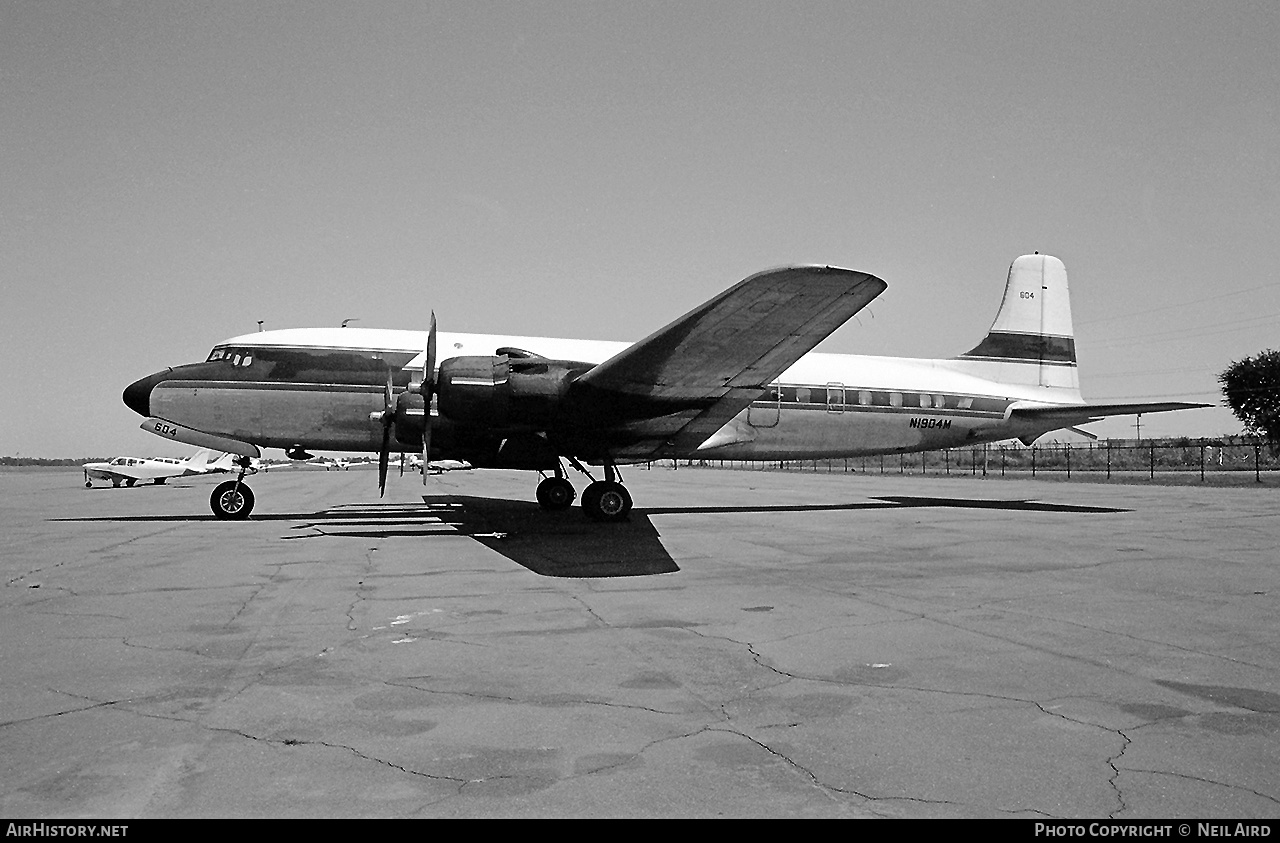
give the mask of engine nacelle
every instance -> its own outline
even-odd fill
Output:
[[[439,414],[455,423],[493,428],[542,429],[551,421],[571,379],[571,370],[542,361],[517,360],[515,364],[506,356],[480,357],[467,356],[448,359],[441,363],[437,388]]]
[[[400,445],[417,449],[421,447],[423,434],[426,423],[426,412],[424,398],[415,390],[407,390],[396,395],[394,414],[394,428],[395,438]]]

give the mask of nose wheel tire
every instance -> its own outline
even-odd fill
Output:
[[[542,480],[538,485],[536,492],[536,497],[542,508],[549,510],[561,510],[571,506],[576,497],[576,493],[571,483],[566,479],[553,477]]]
[[[587,486],[582,495],[582,507],[585,514],[593,520],[604,522],[613,522],[626,520],[632,507],[632,498],[624,486],[620,483],[608,481],[596,481]]]
[[[224,520],[242,520],[248,517],[254,506],[254,496],[251,490],[246,484],[233,481],[226,481],[215,487],[210,499],[211,508],[216,518]]]

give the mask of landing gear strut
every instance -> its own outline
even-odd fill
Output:
[[[595,521],[613,522],[626,520],[632,507],[632,497],[622,484],[620,475],[612,461],[604,461],[606,480],[596,481],[589,472],[576,458],[570,457],[569,461],[573,468],[592,480],[582,493],[581,505],[585,515]],[[538,485],[536,494],[539,504],[546,510],[560,510],[571,506],[576,496],[572,485],[566,477],[563,466],[557,461],[554,477],[544,478]]]
[[[215,487],[210,499],[211,510],[219,520],[242,520],[248,517],[253,508],[255,501],[252,491],[243,481],[245,474],[251,470],[250,457],[242,456],[235,461],[241,467],[237,479],[224,482]]]
[[[570,506],[576,498],[576,493],[571,483],[565,476],[563,467],[557,459],[554,477],[544,478],[539,484],[536,491],[536,497],[542,508],[549,510],[561,510]]]
[[[621,482],[621,476],[612,462],[606,460],[604,464],[606,479],[602,481],[595,481],[588,485],[583,492],[581,505],[584,512],[592,520],[604,522],[614,522],[626,520],[632,507],[632,498]]]

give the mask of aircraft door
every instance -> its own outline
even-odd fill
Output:
[[[774,427],[779,423],[780,417],[781,389],[776,383],[768,387],[763,395],[748,408],[747,420],[750,425],[763,428]]]
[[[843,383],[835,382],[831,382],[826,385],[827,411],[830,413],[842,413],[844,410],[845,398],[845,387]]]

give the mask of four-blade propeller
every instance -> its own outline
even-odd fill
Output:
[[[437,372],[436,359],[437,329],[435,313],[431,312],[427,349],[419,389],[424,401],[424,422],[421,471],[424,486],[426,485],[429,465],[432,428],[432,402],[436,387]]]
[[[384,406],[382,411],[369,414],[371,419],[381,422],[383,431],[379,457],[379,486],[380,496],[384,495],[389,461],[392,432],[398,416],[404,420],[406,413],[398,412],[401,400],[414,392],[420,394],[424,400],[422,442],[422,473],[424,486],[427,482],[431,437],[431,405],[436,387],[436,341],[437,329],[435,315],[432,311],[426,352],[420,382],[411,385],[397,397],[394,392],[394,373],[389,365],[384,393]]]

